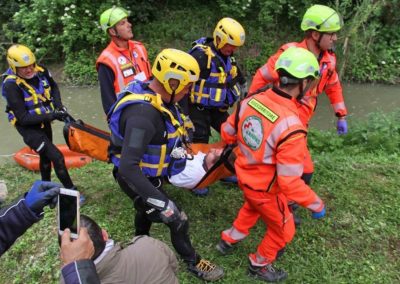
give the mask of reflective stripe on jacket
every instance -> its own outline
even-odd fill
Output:
[[[127,87],[124,92],[119,96],[117,101],[112,108],[111,115],[109,122],[109,126],[111,130],[111,140],[113,145],[118,149],[117,152],[111,153],[111,160],[114,165],[119,167],[119,163],[122,144],[124,138],[119,128],[119,122],[124,108],[132,104],[148,104],[152,106],[162,113],[164,120],[167,133],[166,143],[161,145],[148,145],[146,150],[139,165],[144,175],[148,177],[152,177],[169,176],[177,174],[182,171],[185,167],[176,167],[169,163],[175,163],[179,164],[186,163],[186,157],[178,160],[172,158],[170,154],[175,147],[181,147],[183,139],[187,135],[184,127],[184,123],[179,111],[174,105],[170,108],[176,108],[172,111],[164,105],[160,95],[155,93],[145,85],[147,84],[137,81],[133,81]],[[175,117],[173,113],[177,113],[180,117]]]
[[[146,81],[151,77],[150,64],[149,64],[147,52],[143,44],[137,41],[128,41],[128,49],[120,48],[112,41],[102,52],[96,62],[96,68],[98,68],[99,63],[104,64],[111,68],[114,74],[114,86],[115,94],[121,92],[128,83],[135,79],[141,79],[136,77],[139,73],[143,72],[145,77],[142,81]]]
[[[236,84],[237,76],[237,66],[234,57],[228,57],[226,61],[222,58],[214,48],[207,44],[208,40],[207,38],[203,37],[194,42],[195,44],[189,53],[192,53],[196,50],[200,50],[205,53],[208,57],[207,67],[210,71],[210,76],[206,79],[201,79],[195,83],[190,96],[191,102],[194,104],[198,104],[207,107],[228,107],[233,105],[238,99],[240,95],[240,90]]]
[[[277,94],[273,89],[245,99],[241,104],[236,134],[235,114],[231,115],[222,127],[221,135],[224,141],[229,144],[234,143],[236,139],[240,150],[235,163],[235,170],[242,188],[257,191],[263,191],[271,193],[284,193],[286,197],[314,211],[321,209],[323,204],[319,198],[301,178],[306,148],[306,130],[298,116],[298,111],[294,99],[289,99]]]
[[[339,117],[347,115],[347,110],[345,106],[341,84],[336,69],[336,55],[330,51],[323,51],[319,59],[320,69],[320,79],[316,89],[315,88],[306,93],[302,100],[302,104],[298,104],[300,118],[304,125],[307,125],[313,114],[317,105],[317,96],[323,92],[327,94],[335,114]],[[275,70],[275,64],[281,53],[291,46],[301,47],[307,49],[307,45],[305,40],[299,43],[295,42],[285,44],[272,56],[268,60],[263,66],[258,69],[253,79],[248,93],[253,93],[260,88],[272,82],[277,82],[278,78],[278,74]]]
[[[6,97],[6,92],[4,86],[4,82],[14,82],[21,89],[24,99],[25,107],[30,114],[42,114],[49,113],[53,112],[55,108],[52,100],[50,83],[47,79],[43,74],[44,69],[36,64],[36,69],[37,73],[36,75],[39,79],[39,84],[38,88],[27,83],[26,80],[14,74],[10,68],[2,75],[4,79],[3,81],[2,90],[3,97],[7,98]],[[6,111],[8,114],[8,118],[9,122],[14,126],[17,120],[12,110],[7,108]]]

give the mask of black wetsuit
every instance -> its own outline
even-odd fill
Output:
[[[143,104],[134,104],[128,106],[123,110],[119,124],[121,133],[124,138],[123,143],[119,168],[115,168],[115,172],[118,182],[125,193],[134,201],[134,205],[136,209],[135,223],[136,235],[148,235],[152,222],[163,222],[160,211],[164,210],[170,199],[166,193],[162,188],[163,177],[148,178],[144,176],[139,166],[139,164],[148,145],[158,145],[165,144],[167,139],[167,133],[164,120],[162,114],[151,105]],[[187,218],[180,218],[177,220],[165,224],[170,228],[171,236],[171,241],[174,247],[184,261],[196,263],[200,257],[196,254],[194,249],[191,244],[188,232],[188,223]],[[158,207],[145,201],[150,199],[157,200],[161,204],[165,204],[164,207]]]
[[[37,152],[40,157],[40,165],[41,179],[47,181],[51,181],[51,163],[53,163],[56,174],[64,187],[71,188],[74,186],[67,170],[62,153],[58,149],[52,142],[52,134],[51,121],[55,119],[54,113],[40,114],[30,114],[25,105],[23,93],[14,81],[6,81],[4,84],[4,94],[6,98],[8,110],[12,110],[17,120],[15,126],[17,130],[23,138],[24,143]],[[59,88],[54,80],[45,68],[43,74],[47,79],[51,88],[51,94],[55,108],[58,109],[62,107]],[[39,78],[35,75],[33,78],[25,80],[29,85],[39,87]]]
[[[229,115],[226,109],[221,110],[220,108],[206,107],[191,103],[188,95],[178,104],[180,104],[185,114],[189,116],[194,125],[195,129],[193,136],[193,143],[208,143],[211,132],[211,127],[219,133],[221,126],[227,119]],[[207,79],[210,75],[211,70],[207,68],[208,57],[202,49],[196,49],[190,54],[195,58],[199,65],[200,69],[200,79]],[[241,72],[239,67],[237,65],[238,75],[238,82],[243,85],[246,81]],[[226,62],[231,59],[219,53],[217,54]],[[205,44],[211,46],[213,50],[216,50],[211,40]]]

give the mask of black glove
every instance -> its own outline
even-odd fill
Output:
[[[48,205],[52,208],[54,208],[56,204],[61,185],[57,183],[36,180],[29,192],[25,195],[25,201],[29,208],[36,213],[39,214],[43,211],[44,206]]]
[[[68,112],[66,107],[64,106],[62,106],[56,109],[59,111],[61,111],[67,113]]]
[[[68,113],[64,111],[60,110],[55,110],[52,114],[53,120],[56,119],[60,121],[64,121],[68,116]]]

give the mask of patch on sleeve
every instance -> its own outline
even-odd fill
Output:
[[[145,135],[145,129],[133,128],[131,132],[131,134],[129,138],[129,147],[137,149],[141,149],[143,146]]]
[[[242,135],[245,144],[253,150],[255,150],[259,149],[263,140],[263,136],[264,134],[262,122],[260,118],[256,116],[248,116],[244,121],[241,127]]]
[[[279,116],[267,107],[257,100],[253,98],[254,99],[249,100],[248,105],[250,106],[257,111],[266,118],[273,123],[279,118]]]

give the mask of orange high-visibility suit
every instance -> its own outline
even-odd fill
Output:
[[[345,106],[341,84],[336,69],[336,56],[334,52],[330,51],[322,51],[318,59],[320,66],[320,79],[317,86],[306,93],[300,103],[297,103],[300,118],[305,127],[308,127],[308,124],[313,115],[317,105],[317,99],[318,95],[324,92],[327,94],[333,109],[337,117],[342,117],[347,115],[347,110]],[[260,88],[270,83],[278,82],[278,75],[275,69],[275,64],[281,53],[291,46],[301,47],[307,49],[307,45],[304,39],[301,43],[294,42],[283,45],[275,54],[271,56],[263,66],[258,69],[253,79],[249,90],[249,94],[256,92]],[[308,149],[307,152],[304,167],[304,173],[313,173],[313,164]]]
[[[322,201],[315,193],[301,178],[306,147],[306,130],[298,116],[298,109],[293,98],[274,87],[274,88],[251,97],[246,98],[241,104],[237,124],[233,113],[222,126],[221,133],[223,140],[228,144],[237,143],[240,149],[235,164],[239,187],[243,190],[245,202],[231,228],[222,232],[222,239],[229,243],[236,243],[248,235],[250,229],[257,221],[259,217],[267,224],[267,231],[257,250],[257,254],[270,263],[274,261],[278,251],[285,247],[293,238],[295,231],[293,216],[287,205],[289,199],[315,212],[319,212],[325,207]]]
[[[102,52],[96,62],[96,69],[98,69],[100,63],[109,67],[114,72],[114,86],[115,94],[120,93],[128,83],[135,79],[139,74],[143,73],[140,80],[142,81],[150,79],[151,75],[151,70],[148,58],[147,51],[141,42],[129,40],[128,43],[128,48],[119,48],[112,40],[109,44]]]

